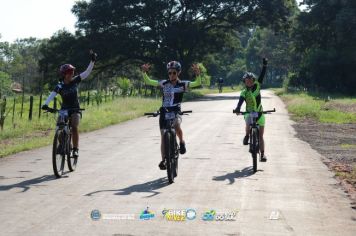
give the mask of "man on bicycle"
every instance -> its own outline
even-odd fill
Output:
[[[90,58],[91,60],[86,70],[78,75],[74,77],[75,67],[70,64],[63,64],[60,68],[61,80],[54,89],[49,96],[42,107],[45,110],[49,110],[48,104],[52,101],[57,94],[61,94],[62,101],[61,110],[72,109],[80,109],[79,101],[78,96],[78,84],[83,80],[87,78],[91,72],[94,66],[96,59],[96,54],[91,49],[90,54]],[[72,130],[73,144],[73,157],[79,157],[79,123],[81,115],[79,111],[73,111],[68,114],[70,118]]]
[[[150,67],[147,63],[142,66],[143,76],[144,82],[148,85],[160,87],[163,92],[162,104],[161,113],[159,120],[159,125],[161,132],[161,154],[162,160],[159,164],[159,168],[164,171],[166,168],[164,153],[163,129],[165,126],[165,119],[164,114],[166,109],[169,112],[176,112],[181,111],[181,104],[183,97],[183,93],[187,91],[190,88],[197,87],[201,85],[201,79],[199,75],[199,69],[197,65],[193,65],[192,68],[197,78],[194,82],[186,81],[182,81],[178,78],[181,72],[181,64],[177,61],[172,61],[167,64],[167,70],[169,79],[160,81],[150,79],[147,73]],[[186,151],[186,147],[185,142],[183,138],[183,132],[180,125],[182,120],[181,116],[177,115],[174,122],[175,130],[180,142],[180,154],[184,154]]]
[[[262,112],[263,110],[261,102],[261,96],[260,91],[266,71],[267,67],[267,59],[263,57],[263,67],[260,75],[256,82],[256,76],[250,72],[246,72],[243,77],[243,81],[245,85],[245,87],[241,93],[236,109],[237,113],[240,112],[241,107],[244,101],[246,104],[246,112]],[[263,134],[264,136],[265,116],[261,113],[257,119],[257,123],[259,126],[259,138],[260,142],[259,142],[261,157],[261,162],[266,162],[267,159],[264,153],[265,148],[264,143]],[[245,132],[246,132],[245,136],[243,140],[243,145],[248,145],[250,125],[249,122],[249,113],[244,116],[246,123]]]

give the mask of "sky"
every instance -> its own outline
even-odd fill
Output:
[[[73,33],[75,30],[76,17],[72,14],[71,9],[76,0],[0,0],[0,32],[1,36],[0,41],[5,41],[12,42],[18,38],[36,37],[37,38],[50,38],[55,32],[64,28]],[[296,0],[299,2],[303,0]]]
[[[75,0],[0,0],[0,32],[1,36],[0,41],[5,41],[12,42],[18,38],[34,37],[39,38],[48,38],[52,36],[52,34],[61,29],[65,28],[71,32],[75,31],[74,25],[76,21],[76,17],[72,14],[71,9],[75,2]]]

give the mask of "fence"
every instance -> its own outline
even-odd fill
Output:
[[[21,95],[7,98],[3,97],[0,101],[0,106],[1,110],[0,115],[0,125],[2,129],[4,123],[5,117],[8,121],[11,116],[11,123],[15,124],[17,119],[27,119],[30,123],[37,116],[39,120],[43,114],[41,108],[47,98],[47,94],[41,94],[39,95]],[[121,97],[134,96],[157,97],[160,95],[160,91],[156,88],[150,87],[145,86],[144,88],[129,88],[123,95],[123,90],[117,89],[113,90],[91,91],[83,91],[79,92],[79,101],[82,108],[90,106],[99,106],[103,103],[110,102]],[[50,104],[49,106],[55,108],[59,108],[61,104],[60,96],[57,96]],[[45,115],[48,116],[48,113]]]

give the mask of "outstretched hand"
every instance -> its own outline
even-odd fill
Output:
[[[200,75],[200,70],[198,64],[193,64],[191,67],[193,71],[193,72],[195,75],[196,76]]]
[[[150,64],[146,63],[141,66],[141,70],[144,72],[148,72],[151,66]]]
[[[91,49],[89,53],[90,53],[90,58],[92,62],[95,62],[97,57],[97,54]]]

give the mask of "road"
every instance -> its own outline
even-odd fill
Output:
[[[144,117],[82,135],[79,165],[75,172],[66,174],[62,179],[53,178],[50,155],[51,147],[46,147],[13,155],[0,160],[0,235],[182,235],[356,235],[356,212],[347,196],[339,186],[333,175],[321,161],[321,156],[306,143],[296,138],[292,123],[282,101],[270,91],[262,91],[264,109],[276,108],[277,112],[268,116],[265,137],[268,163],[259,163],[259,171],[254,174],[251,170],[252,161],[246,146],[242,145],[244,120],[231,113],[237,102],[237,94],[212,95],[200,101],[183,103],[183,110],[191,109],[195,112],[189,116],[184,116],[182,125],[186,139],[188,153],[180,157],[178,177],[173,185],[167,184],[166,172],[158,170],[158,165],[160,159],[158,119]],[[192,208],[197,212],[197,219],[181,222],[174,222],[164,219],[161,212],[164,208],[177,210]],[[202,216],[204,212],[213,209],[220,213],[238,211],[235,221],[203,221]],[[102,219],[109,214],[134,214],[135,220]],[[156,216],[150,220],[140,220],[139,215],[147,206]],[[90,214],[95,208],[101,212],[102,218],[96,221],[91,219]]]

